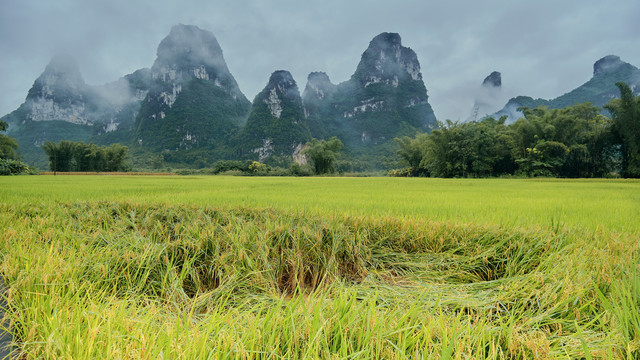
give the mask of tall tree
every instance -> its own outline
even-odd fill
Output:
[[[334,172],[334,163],[337,158],[339,151],[343,148],[343,144],[337,137],[333,137],[328,140],[319,140],[314,138],[311,142],[307,142],[306,149],[302,152],[309,157],[314,167],[315,174],[324,174]]]
[[[0,159],[16,159],[17,157],[16,151],[18,147],[18,144],[15,139],[2,134],[0,134]],[[0,132],[7,131],[8,125],[5,121],[0,121]]]
[[[49,156],[50,170],[55,171],[65,172],[72,171],[72,165],[74,150],[74,145],[72,141],[61,140],[58,144],[48,141],[44,143],[42,147],[45,152]]]
[[[127,147],[119,144],[113,144],[107,147],[88,144],[81,142],[72,142],[63,140],[56,144],[52,142],[46,142],[42,147],[48,156],[51,170],[64,172],[73,171],[126,171],[127,167],[125,162],[127,157]]]
[[[613,131],[621,147],[622,158],[621,175],[624,177],[631,177],[636,178],[640,177],[640,96],[634,97],[631,88],[625,83],[619,81],[616,85],[620,91],[621,97],[610,101],[605,107],[611,113],[613,122]]]
[[[421,175],[428,175],[425,169],[421,168],[420,165],[426,149],[427,140],[429,135],[425,133],[420,133],[413,138],[406,136],[399,138],[395,138],[395,140],[401,148],[396,152],[409,166],[411,169],[413,174],[420,176]]]
[[[125,171],[127,167],[125,163],[127,155],[128,149],[127,147],[117,143],[109,146],[105,149],[105,171],[113,172],[116,171]]]

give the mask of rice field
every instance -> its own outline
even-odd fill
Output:
[[[182,177],[116,176],[26,176],[0,178],[0,269],[6,284],[7,316],[14,336],[13,354],[23,359],[493,359],[639,358],[640,354],[640,181],[580,180],[341,178]]]

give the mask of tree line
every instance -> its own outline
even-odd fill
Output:
[[[506,116],[497,120],[490,117],[480,121],[460,124],[449,121],[439,124],[439,128],[430,133],[395,139],[400,147],[398,154],[409,167],[392,171],[391,175],[404,176],[461,177],[484,177],[510,175],[566,177],[602,177],[614,173],[624,177],[640,177],[640,96],[635,98],[627,83],[616,83],[622,97],[610,101],[604,108],[611,114],[610,118],[600,114],[601,109],[590,103],[578,104],[561,109],[549,109],[545,107],[529,108],[520,108],[524,116],[511,125],[505,125]]]
[[[50,168],[52,171],[67,172],[73,171],[86,172],[105,172],[128,171],[129,167],[126,161],[127,160],[128,148],[120,144],[114,144],[107,146],[99,146],[93,143],[75,142],[63,140],[58,143],[49,142],[45,142],[42,147],[49,159]]]

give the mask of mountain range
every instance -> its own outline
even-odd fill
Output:
[[[552,109],[564,108],[576,104],[590,102],[599,107],[601,107],[606,104],[611,100],[620,96],[619,90],[615,85],[616,82],[624,82],[628,84],[636,96],[640,94],[640,69],[632,65],[621,60],[620,57],[613,55],[608,55],[596,61],[593,66],[593,74],[592,78],[582,85],[571,91],[553,99],[536,99],[526,96],[518,96],[510,99],[504,107],[498,111],[489,115],[497,119],[506,115],[506,123],[512,123],[524,115],[517,109],[523,107],[534,108],[540,106],[545,106]],[[499,87],[492,87],[493,89],[500,88]]]
[[[224,59],[222,51],[213,33],[188,25],[176,25],[159,44],[154,64],[103,86],[90,86],[85,83],[75,61],[69,56],[55,56],[29,91],[25,101],[18,109],[2,118],[9,124],[9,134],[18,140],[23,160],[45,167],[47,159],[40,147],[45,141],[73,140],[107,144],[118,142],[128,145],[135,154],[160,154],[164,161],[207,164],[219,159],[253,159],[265,162],[289,160],[299,156],[303,145],[312,138],[339,137],[352,154],[364,153],[390,143],[394,137],[432,129],[436,124],[415,52],[403,46],[399,34],[381,33],[371,41],[351,79],[334,86],[326,75],[319,72],[310,74],[302,97],[293,78],[288,71],[275,71],[264,88],[251,103],[240,90]]]
[[[91,142],[102,145],[120,143],[128,146],[139,167],[148,167],[157,160],[178,166],[206,166],[220,159],[247,159],[285,166],[292,161],[301,161],[301,153],[305,143],[313,138],[324,139],[336,136],[343,142],[346,156],[368,168],[378,168],[395,155],[395,137],[430,131],[438,126],[429,100],[416,53],[402,44],[400,34],[383,32],[372,39],[350,79],[334,85],[325,72],[311,72],[301,95],[294,77],[286,70],[274,71],[264,88],[251,102],[245,97],[227,66],[220,46],[212,33],[190,25],[175,25],[158,46],[156,59],[150,68],[141,69],[103,86],[86,85],[74,59],[66,55],[55,56],[32,85],[22,106],[0,119],[9,124],[8,134],[18,140],[20,153],[26,162],[45,168],[48,161],[41,147],[46,141],[66,140]],[[534,99],[522,96],[511,99],[504,108],[492,115],[498,117],[506,114],[510,122],[520,117],[517,108],[523,106],[563,107],[578,102],[591,101],[600,106],[616,95],[615,81],[626,81],[638,92],[640,80],[638,69],[614,56],[608,56],[595,63],[593,78],[576,90],[552,100]],[[492,96],[501,86],[501,74],[495,71],[482,83],[485,94],[477,98],[470,119],[476,120],[488,113]]]

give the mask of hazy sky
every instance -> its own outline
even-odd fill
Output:
[[[251,100],[266,84],[271,73],[279,69],[290,70],[302,92],[311,71],[325,71],[334,83],[345,81],[352,75],[371,38],[382,32],[396,32],[401,35],[403,44],[417,53],[430,102],[439,120],[466,118],[470,114],[476,92],[483,79],[494,70],[502,73],[503,99],[518,95],[548,98],[556,97],[586,82],[592,75],[592,64],[604,55],[614,54],[633,65],[640,66],[640,1],[564,0],[493,1],[463,0],[440,1],[430,0],[234,0],[188,0],[174,1],[152,0],[0,0],[0,116],[14,110],[23,102],[28,90],[54,54],[62,52],[75,56],[87,84],[98,85],[115,80],[124,75],[153,64],[157,46],[176,23],[191,24],[213,32],[221,46],[228,66],[245,95]]]

